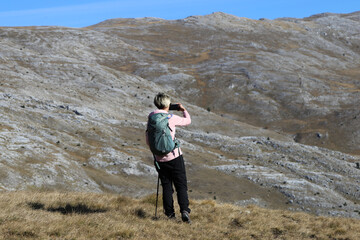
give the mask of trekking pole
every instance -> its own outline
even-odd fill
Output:
[[[157,187],[156,202],[155,215],[155,219],[157,219],[157,212],[158,202],[159,188],[159,175],[158,173]]]
[[[153,155],[154,159],[154,164],[156,168],[156,169],[158,172],[157,188],[156,199],[156,204],[155,213],[154,220],[157,220],[157,213],[158,201],[159,191],[160,175],[159,170],[160,172],[160,167],[156,159],[155,155]]]

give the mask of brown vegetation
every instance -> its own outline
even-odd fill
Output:
[[[160,214],[160,219],[154,220],[155,196],[151,195],[141,199],[133,199],[117,195],[85,193],[74,193],[42,192],[33,193],[27,192],[7,192],[0,195],[1,212],[0,217],[0,239],[7,239],[359,239],[360,220],[351,219],[318,217],[309,214],[275,210],[268,210],[253,206],[242,207],[226,204],[221,204],[211,200],[191,201],[193,223],[190,225],[183,223],[179,220],[168,220]]]

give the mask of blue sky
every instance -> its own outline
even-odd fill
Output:
[[[0,6],[0,26],[38,26],[51,25],[73,27],[85,27],[108,19],[115,18],[156,17],[167,19],[180,19],[195,15],[205,15],[214,12],[221,11],[241,17],[246,17],[254,19],[265,18],[273,19],[281,17],[290,17],[303,18],[314,14],[326,12],[341,13],[347,13],[360,11],[360,0],[102,0],[63,0],[59,1],[53,0],[13,0],[11,1],[3,1]]]

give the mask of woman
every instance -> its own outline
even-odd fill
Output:
[[[166,217],[175,218],[175,213],[173,203],[173,184],[174,184],[177,194],[178,203],[180,208],[181,216],[183,221],[190,223],[190,213],[187,189],[187,181],[185,167],[181,149],[178,147],[169,153],[161,156],[155,154],[155,160],[156,170],[158,171],[163,190],[163,205]],[[171,136],[174,141],[175,138],[176,126],[185,126],[191,124],[191,119],[189,114],[183,106],[180,103],[178,110],[183,112],[183,117],[171,114],[169,114],[168,119]],[[149,117],[154,114],[161,113],[168,113],[170,105],[170,97],[164,93],[158,93],[154,99],[154,104],[158,109],[150,113]],[[149,146],[148,137],[146,133],[146,141]]]

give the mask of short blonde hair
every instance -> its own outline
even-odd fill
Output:
[[[163,109],[169,106],[170,104],[170,96],[164,93],[159,93],[155,96],[154,101],[154,103],[157,108],[159,109]]]

